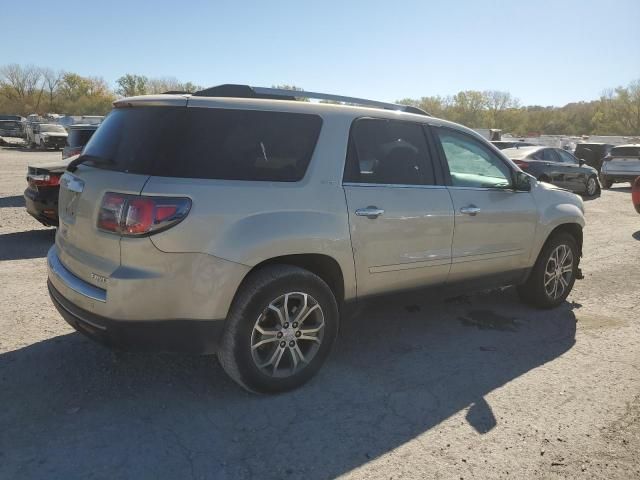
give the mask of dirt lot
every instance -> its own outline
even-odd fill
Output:
[[[640,478],[640,216],[632,210],[628,188],[620,186],[587,203],[584,269],[586,279],[578,283],[567,303],[552,311],[534,311],[519,304],[512,289],[441,301],[403,298],[370,307],[344,324],[336,351],[316,379],[299,391],[269,398],[249,395],[228,380],[214,358],[114,353],[73,332],[55,311],[46,292],[45,256],[55,234],[26,215],[22,198],[26,165],[60,158],[60,152],[36,153],[0,149],[0,478],[337,478],[592,478],[625,479]]]

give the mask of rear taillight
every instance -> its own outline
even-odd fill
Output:
[[[640,177],[637,177],[634,182],[633,184],[632,191],[632,202],[637,212],[640,213]]]
[[[514,160],[512,161],[522,169],[525,169],[529,167],[529,163],[525,161],[521,160]]]
[[[30,174],[26,177],[29,185],[37,187],[58,186],[60,181],[60,175],[52,174],[44,174],[40,175]]]
[[[191,207],[191,202],[190,198],[174,197],[157,197],[130,195],[109,192],[104,195],[98,216],[97,227],[101,230],[128,236],[137,236],[150,234],[165,230],[177,224],[186,217]]]

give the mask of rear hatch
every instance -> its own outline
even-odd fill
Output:
[[[73,172],[66,171],[60,181],[59,208],[60,225],[56,237],[56,244],[60,260],[70,271],[83,280],[99,287],[104,287],[102,277],[109,277],[121,263],[121,237],[117,234],[101,231],[97,226],[98,215],[103,198],[107,192],[139,195],[150,175],[153,161],[172,156],[172,148],[176,148],[172,133],[181,111],[185,110],[187,98],[179,96],[145,97],[152,106],[133,106],[129,104],[113,110],[92,137],[79,158],[81,162]]]
[[[610,156],[606,158],[607,164],[606,169],[607,173],[619,174],[640,175],[640,145],[634,146],[626,146],[614,147],[611,151]]]

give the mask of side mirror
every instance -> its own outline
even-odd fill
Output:
[[[578,162],[580,166],[584,165],[586,163],[584,159],[579,159]]]
[[[531,181],[532,177],[528,174],[520,171],[516,171],[514,175],[514,189],[517,191],[527,191],[527,192],[531,190]]]

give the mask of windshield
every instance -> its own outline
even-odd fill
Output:
[[[59,133],[66,133],[66,130],[61,126],[59,125],[44,124],[40,125],[40,132]]]

